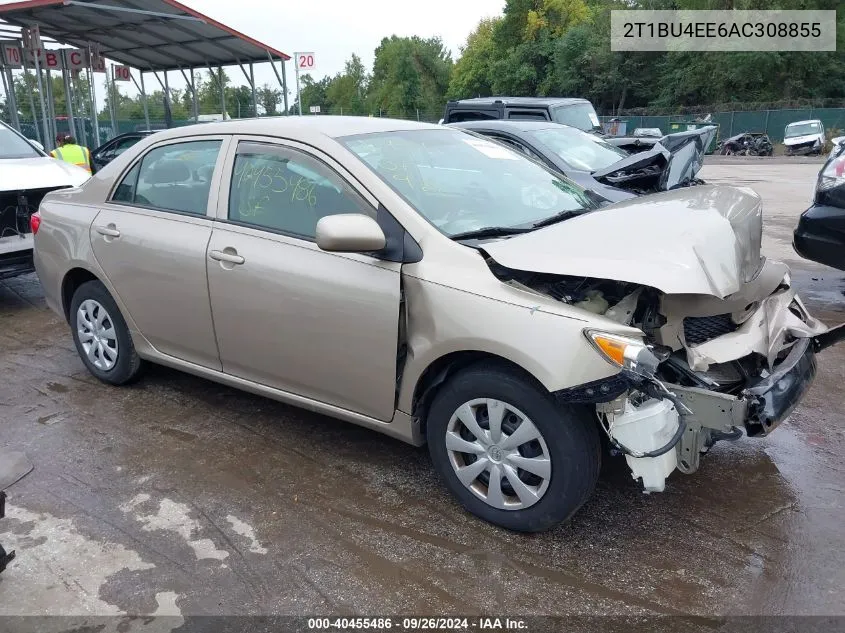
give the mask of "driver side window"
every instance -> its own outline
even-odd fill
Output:
[[[310,240],[315,239],[317,222],[320,218],[335,214],[360,213],[375,217],[375,211],[339,175],[321,161],[295,149],[263,143],[241,142],[238,147],[229,194],[228,220]]]

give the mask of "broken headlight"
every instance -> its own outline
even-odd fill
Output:
[[[653,376],[657,369],[659,364],[668,357],[667,351],[650,345],[640,338],[633,337],[605,332],[598,330],[586,329],[584,333],[590,343],[608,362],[621,369],[643,376]]]

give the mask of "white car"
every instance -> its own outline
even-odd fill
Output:
[[[785,129],[784,139],[784,143],[787,155],[803,155],[814,154],[819,155],[822,153],[825,143],[825,131],[821,120],[805,120],[788,124]]]
[[[28,140],[14,129],[0,121],[0,280],[34,271],[32,250],[33,246],[30,224],[30,217],[38,208],[42,199],[47,192],[62,188],[78,186],[89,178],[88,172],[80,167],[52,158],[36,142]]]

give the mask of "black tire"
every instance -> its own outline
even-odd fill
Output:
[[[495,364],[483,363],[468,367],[448,379],[435,396],[428,411],[426,432],[429,450],[434,466],[445,485],[469,512],[491,523],[514,531],[537,532],[546,530],[570,518],[586,501],[594,490],[601,466],[601,444],[597,424],[591,417],[588,410],[561,405],[535,380],[523,372]],[[534,504],[522,509],[510,510],[493,507],[477,496],[459,480],[451,464],[445,440],[448,425],[455,411],[463,404],[478,398],[497,399],[515,407],[529,418],[540,432],[547,446],[551,463],[551,474],[545,494]]]
[[[101,381],[115,385],[122,385],[133,381],[141,374],[142,362],[135,349],[126,323],[117,305],[104,285],[99,281],[87,281],[77,288],[72,298],[70,308],[70,322],[73,339],[80,357],[90,372]],[[117,358],[113,366],[106,370],[96,367],[87,354],[80,339],[78,321],[80,307],[86,300],[94,300],[104,308],[114,330],[117,343]]]

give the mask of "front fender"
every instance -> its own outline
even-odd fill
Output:
[[[544,299],[540,296],[535,306],[508,302],[505,298],[494,299],[406,275],[403,280],[407,307],[407,354],[399,392],[398,409],[411,414],[416,386],[426,369],[439,359],[457,352],[482,352],[507,359],[532,374],[550,393],[614,375],[618,370],[596,353],[582,333],[584,329],[604,320],[562,315],[543,308]]]

